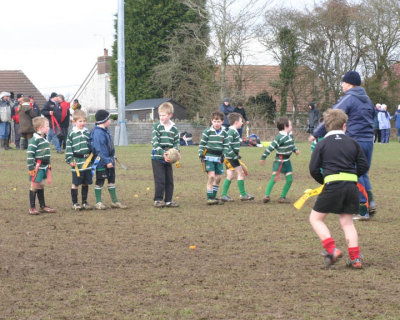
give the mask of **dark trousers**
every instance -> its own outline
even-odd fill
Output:
[[[165,202],[171,202],[173,194],[174,189],[173,174],[173,170],[171,164],[152,159],[152,166],[154,178],[155,186],[155,190],[154,201],[161,201],[164,199]]]
[[[19,130],[20,125],[19,123],[15,123],[14,121],[14,140],[16,148],[19,149],[20,147],[21,133],[20,135]]]
[[[381,141],[381,130],[378,129],[380,128],[375,128],[374,131],[374,143],[378,142],[379,144]]]
[[[65,150],[66,148],[66,141],[68,133],[68,127],[60,127],[62,135],[62,137],[61,138],[57,138],[59,139],[60,147]]]

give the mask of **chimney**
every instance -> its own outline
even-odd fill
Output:
[[[108,51],[105,47],[104,51],[104,55],[97,58],[97,63],[98,75],[104,74],[106,73],[110,73],[110,61],[111,57],[109,56],[108,55]]]

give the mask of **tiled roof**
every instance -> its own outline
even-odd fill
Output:
[[[15,98],[18,93],[22,93],[27,98],[31,94],[35,99],[35,101],[39,107],[42,107],[46,101],[46,99],[24,73],[20,70],[0,70],[0,92],[5,91],[10,92],[14,92]]]

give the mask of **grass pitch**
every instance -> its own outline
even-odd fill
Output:
[[[70,188],[71,175],[62,155],[52,153],[53,185],[45,188],[46,202],[57,209],[57,213],[29,217],[29,185],[24,152],[15,150],[0,153],[1,194],[0,199],[0,319],[400,319],[399,237],[400,223],[399,173],[400,143],[376,144],[370,175],[378,208],[376,218],[367,222],[356,222],[361,250],[364,256],[364,270],[351,270],[344,267],[347,257],[328,270],[324,267],[321,244],[308,222],[313,198],[299,212],[290,205],[277,203],[284,181],[282,176],[271,194],[272,203],[262,204],[262,198],[271,173],[272,156],[264,168],[258,164],[263,148],[242,148],[241,155],[250,169],[245,188],[257,198],[254,202],[240,203],[236,182],[232,183],[229,194],[236,201],[219,206],[206,206],[206,179],[197,156],[197,147],[182,147],[182,169],[174,168],[175,184],[174,200],[182,205],[176,209],[157,209],[152,207],[154,189],[150,159],[151,145],[136,145],[117,148],[117,156],[130,170],[123,170],[117,164],[117,193],[120,201],[130,207],[126,210],[88,211],[75,212],[71,210]],[[318,186],[307,173],[310,151],[308,143],[297,143],[302,153],[297,157],[293,154],[294,181],[287,197],[295,201],[306,189]],[[328,216],[327,221],[339,248],[347,253],[345,241],[336,216]],[[89,191],[89,202],[94,205],[94,193],[92,185]],[[103,193],[104,204],[110,204],[110,199],[106,189]]]

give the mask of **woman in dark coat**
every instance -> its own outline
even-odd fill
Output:
[[[21,149],[27,149],[28,142],[30,138],[32,138],[34,131],[34,129],[32,123],[32,119],[36,116],[35,112],[31,106],[29,98],[23,98],[21,105],[18,107],[18,111],[20,122],[19,132],[21,135],[21,139],[20,146],[21,144]]]

